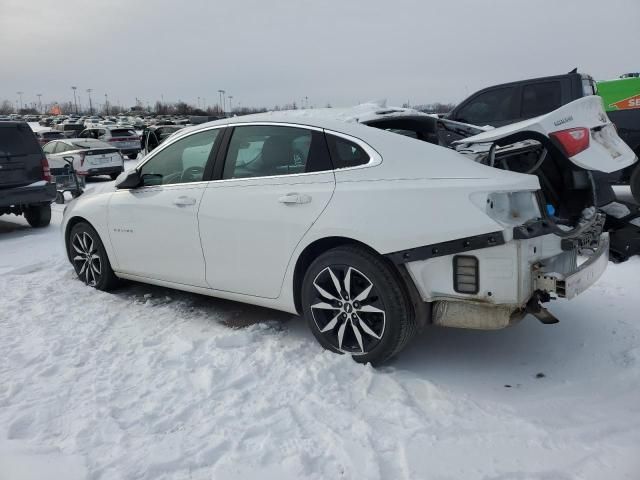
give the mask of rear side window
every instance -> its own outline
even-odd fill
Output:
[[[548,113],[560,107],[561,105],[561,84],[557,81],[551,81],[526,85],[523,87],[522,96],[522,116],[526,118],[530,118]]]
[[[18,155],[39,154],[41,150],[36,138],[30,127],[26,123],[13,126],[5,127],[0,127],[0,155]]]
[[[517,119],[516,104],[516,87],[505,87],[484,92],[473,98],[458,111],[455,120],[462,122],[480,126],[492,125],[496,122],[502,122]]]
[[[360,146],[353,142],[327,133],[326,137],[332,162],[335,169],[339,169],[353,167],[367,164],[370,160],[369,155]]]

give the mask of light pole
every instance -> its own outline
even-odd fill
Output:
[[[225,90],[218,90],[220,102],[221,112],[222,113],[224,114],[225,108],[225,97],[224,99]]]
[[[92,101],[91,96],[91,92],[94,90],[90,88],[85,91],[88,93],[88,94],[90,110],[90,114],[93,114]]]
[[[44,113],[42,109],[42,102],[41,100],[42,94],[37,94],[37,96],[39,100],[38,102],[39,110],[41,114]]]
[[[232,108],[232,101],[234,97],[232,96],[234,95],[230,95],[228,96],[229,104],[229,112],[231,113],[233,109]]]
[[[19,92],[15,92],[19,95],[20,103],[20,110],[23,110],[22,96],[24,92],[20,91],[17,91]]]
[[[107,93],[104,94],[105,100],[105,106],[106,114],[109,115],[109,108],[108,97]]]
[[[73,89],[74,99],[75,113],[78,114],[78,108],[76,96],[76,92],[77,86],[71,86],[72,91]]]

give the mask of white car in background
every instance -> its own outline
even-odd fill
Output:
[[[333,351],[352,355],[357,361],[380,364],[399,352],[425,323],[457,327],[491,329],[507,327],[530,313],[547,324],[557,320],[540,305],[553,295],[570,298],[594,284],[608,265],[608,239],[590,193],[590,168],[622,168],[635,160],[633,153],[617,136],[600,107],[575,102],[570,110],[542,117],[527,126],[546,152],[532,174],[522,174],[481,164],[501,157],[493,148],[480,160],[476,148],[470,158],[449,148],[359,123],[356,117],[337,110],[280,112],[230,118],[180,130],[117,180],[114,190],[80,197],[65,209],[62,230],[69,258],[80,280],[97,289],[110,290],[123,278],[264,306],[303,315],[320,345]],[[545,162],[551,168],[567,163],[571,172],[561,198],[553,200],[563,217],[552,215],[547,208],[551,191],[540,180]],[[502,137],[498,128],[480,140],[498,143],[518,129],[511,124]]]
[[[102,175],[108,175],[114,180],[124,169],[124,158],[118,149],[105,142],[98,140],[86,138],[72,138],[74,139],[55,140],[44,145],[43,150],[51,169],[62,169],[70,162],[78,175],[88,177]]]

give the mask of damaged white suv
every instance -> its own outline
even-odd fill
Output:
[[[400,134],[399,128],[366,126],[341,110],[267,113],[223,120],[183,129],[145,158],[134,170],[121,174],[113,190],[84,195],[67,206],[62,227],[68,255],[81,281],[105,291],[124,278],[303,314],[319,343],[332,351],[350,354],[358,361],[380,363],[397,354],[428,321],[443,326],[490,329],[506,327],[530,312],[547,323],[555,320],[540,304],[553,295],[570,298],[592,285],[607,267],[609,238],[602,231],[602,216],[595,210],[593,170],[618,170],[636,161],[633,152],[621,141],[599,105],[586,97],[544,117],[483,133],[458,146],[462,153]]]

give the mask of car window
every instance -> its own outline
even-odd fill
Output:
[[[557,81],[552,81],[526,85],[523,87],[522,96],[522,117],[529,118],[548,113],[560,107],[561,105],[561,84]]]
[[[14,126],[0,128],[0,155],[15,155],[36,154],[40,152],[40,145],[30,128],[25,124],[19,124]]]
[[[235,127],[228,147],[223,174],[223,179],[260,177],[264,176],[285,175],[323,171],[331,170],[331,165],[326,143],[321,132],[295,127],[258,125]]]
[[[134,131],[127,129],[112,129],[111,132],[111,136],[114,137],[119,137],[136,136],[136,134]]]
[[[57,142],[56,146],[54,148],[53,153],[61,153],[67,150],[67,145],[61,142]]]
[[[203,179],[204,171],[215,141],[221,129],[214,129],[190,135],[179,140],[160,151],[141,167],[141,175],[144,186],[185,183],[201,181]]]
[[[53,141],[48,143],[43,147],[43,152],[46,154],[52,154],[56,146],[59,142],[57,142]]]
[[[327,134],[326,137],[331,157],[331,160],[335,169],[347,168],[362,165],[369,163],[370,159],[369,155],[358,145],[356,143],[334,135]]]
[[[106,131],[105,129],[100,129],[98,130],[97,131],[97,137],[95,138],[101,139],[105,137],[107,132]]]
[[[516,96],[516,87],[506,87],[488,91],[480,94],[472,99],[457,112],[455,119],[462,122],[480,126],[491,125],[495,122],[499,122],[513,120],[517,118],[517,112],[515,112]]]

